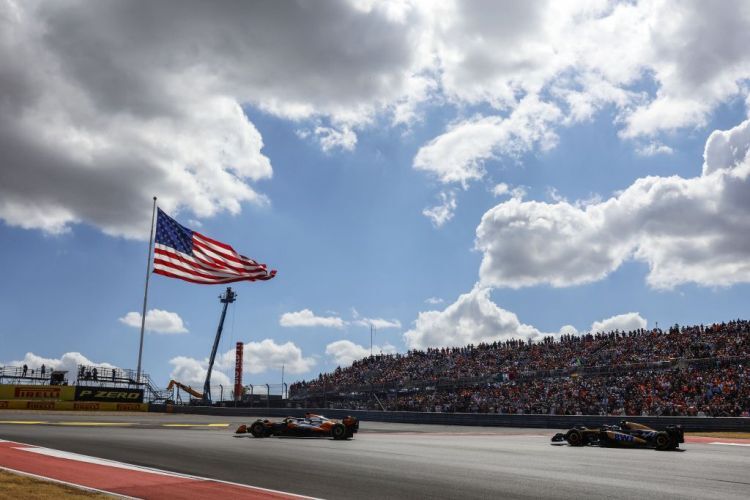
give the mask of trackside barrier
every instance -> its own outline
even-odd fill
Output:
[[[23,400],[72,401],[75,399],[75,386],[69,386],[33,385],[0,385],[0,400]]]
[[[148,411],[193,414],[229,416],[268,417],[302,416],[307,412],[317,413],[333,418],[342,418],[348,415],[354,416],[363,421],[368,421],[427,424],[474,426],[494,426],[536,428],[563,429],[576,425],[597,426],[603,424],[615,424],[624,419],[656,427],[662,427],[666,425],[682,425],[686,431],[739,431],[750,432],[750,418],[734,417],[671,417],[637,416],[595,416],[589,415],[577,416],[488,414],[456,413],[392,412],[312,408],[308,409],[243,408],[167,405],[152,404]]]
[[[123,387],[93,386],[20,385],[0,385],[0,402],[5,400],[59,402],[69,402],[73,401],[82,402],[117,403],[143,403],[144,397],[144,390],[139,388]]]
[[[145,403],[122,403],[106,402],[74,401],[15,400],[0,400],[0,410],[4,409],[15,410],[53,410],[76,411],[118,411],[145,412],[149,411],[149,404]]]

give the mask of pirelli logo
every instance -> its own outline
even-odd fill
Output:
[[[26,405],[27,409],[36,410],[56,410],[56,402],[41,402],[29,401]]]
[[[77,387],[75,398],[78,401],[116,402],[141,403],[143,400],[143,390],[139,389],[107,388],[83,387]]]
[[[95,402],[76,402],[72,404],[74,410],[93,411],[98,411],[100,408],[100,404]]]
[[[45,386],[41,387],[16,387],[14,393],[15,399],[59,399],[61,391],[59,387],[52,387]]]
[[[141,411],[142,409],[141,404],[139,403],[118,403],[116,406],[116,410],[119,411]]]

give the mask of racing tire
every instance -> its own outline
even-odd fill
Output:
[[[654,438],[655,449],[661,451],[670,450],[673,446],[673,441],[669,434],[665,432],[658,432]]]
[[[331,432],[333,439],[338,440],[343,440],[347,439],[348,435],[347,429],[345,425],[340,423],[337,423],[332,427]]]
[[[565,436],[566,441],[572,446],[584,446],[584,439],[583,435],[579,430],[575,429],[570,429]]]
[[[263,423],[258,421],[258,422],[253,423],[250,427],[250,432],[254,438],[260,438],[265,437],[265,427]]]

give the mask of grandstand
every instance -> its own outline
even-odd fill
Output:
[[[306,406],[359,409],[379,409],[412,411],[624,415],[750,416],[750,321],[738,320],[726,323],[683,327],[676,325],[665,331],[658,329],[562,336],[558,339],[546,337],[537,342],[514,340],[454,348],[429,349],[401,354],[372,356],[309,381],[293,384],[290,388],[290,400]]]

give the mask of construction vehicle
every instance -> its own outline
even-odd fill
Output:
[[[170,380],[166,390],[171,392],[175,387],[178,389],[177,398],[175,399],[179,400],[179,390],[185,391],[192,396],[197,400],[203,400],[203,394],[195,390],[191,387],[181,383],[175,380]]]

